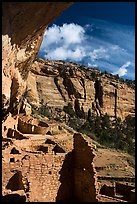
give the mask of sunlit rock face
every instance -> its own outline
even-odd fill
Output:
[[[65,9],[71,5],[71,2],[57,2],[59,3],[51,2],[36,2],[38,3],[32,2],[7,2],[3,3],[2,12],[2,99],[3,115],[6,115],[9,111],[13,113],[17,113],[17,107],[22,96],[26,88],[26,80],[29,72],[29,68],[33,61],[40,47],[45,30],[49,23],[50,23]]]
[[[81,117],[85,117],[81,115],[83,111],[87,115],[89,110],[94,114],[99,116],[106,113],[113,118],[120,117],[123,121],[128,115],[135,116],[135,88],[120,80],[116,79],[114,75],[100,73],[101,71],[93,69],[88,69],[85,67],[75,63],[55,60],[44,60],[38,59],[34,61],[34,62],[29,73],[27,83],[26,94],[26,98],[28,102],[31,106],[39,109],[43,109],[47,106],[54,109],[58,108],[64,111],[64,107],[70,104],[78,115],[77,116]],[[95,75],[99,77],[94,78]]]

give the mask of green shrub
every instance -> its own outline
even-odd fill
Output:
[[[72,117],[76,116],[75,111],[74,111],[71,103],[67,103],[69,104],[66,106],[65,105],[63,109],[68,115],[69,113],[70,117]]]
[[[92,72],[91,74],[92,80],[95,80],[97,76],[95,72]]]

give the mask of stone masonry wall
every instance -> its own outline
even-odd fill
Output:
[[[63,201],[67,200],[71,197],[70,193],[71,194],[70,190],[72,185],[70,178],[71,178],[71,171],[68,167],[70,164],[71,159],[68,159],[68,156],[65,157],[65,154],[54,155],[28,154],[29,155],[23,157],[20,161],[4,163],[2,168],[3,172],[2,171],[3,177],[2,175],[3,183],[3,196],[4,194],[5,188],[7,185],[10,179],[17,171],[21,171],[24,180],[25,179],[26,179],[28,184],[28,188],[27,192],[25,192],[28,198],[28,201],[33,202],[50,202]],[[15,158],[15,154],[14,156],[11,156],[11,158]],[[13,182],[12,186],[15,185]]]
[[[75,133],[74,136],[74,156],[75,160],[74,164],[75,164],[74,168],[75,186],[75,194],[76,200],[80,201],[81,202],[97,202],[97,201],[96,194],[97,196],[96,187],[97,183],[95,175],[95,171],[93,161],[93,159],[95,155],[91,146],[88,146],[88,142],[84,139],[82,135],[78,133]]]

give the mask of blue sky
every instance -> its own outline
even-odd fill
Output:
[[[109,73],[115,74],[119,74],[120,77],[134,80],[135,78],[135,12],[135,6],[133,2],[79,2],[74,4],[69,8],[64,11],[61,15],[50,24],[44,35],[43,42],[42,42],[38,56],[46,59],[57,60],[61,60],[75,62],[89,67],[96,68]]]

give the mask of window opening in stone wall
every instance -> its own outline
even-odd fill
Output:
[[[55,146],[52,151],[54,151],[55,154],[60,153],[65,153],[64,149],[59,146],[60,145],[55,145]]]
[[[10,153],[11,154],[20,154],[19,150],[18,150],[14,147],[13,147]]]
[[[11,163],[16,161],[15,160],[14,158],[10,158],[10,161]]]
[[[45,142],[45,144],[51,144],[55,145],[56,143],[50,139],[47,139]]]
[[[48,153],[48,147],[40,145],[40,146],[37,147],[37,151],[41,151],[45,153]]]
[[[45,134],[48,135],[52,135],[51,131],[49,131]]]

